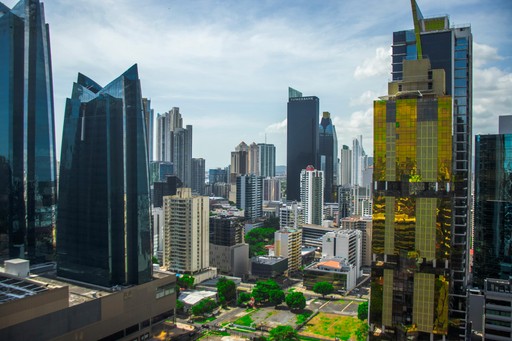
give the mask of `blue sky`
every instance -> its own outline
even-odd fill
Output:
[[[320,98],[320,110],[330,112],[336,126],[339,144],[351,144],[352,138],[362,133],[365,150],[372,154],[372,101],[386,92],[391,70],[390,49],[393,31],[413,28],[410,0],[278,1],[226,1],[46,0],[45,5],[46,22],[50,24],[53,70],[57,144],[60,150],[65,99],[70,96],[73,83],[80,71],[104,86],[132,65],[138,63],[143,95],[151,99],[156,113],[163,113],[173,107],[180,107],[184,123],[194,125],[193,156],[206,158],[206,169],[229,165],[230,153],[239,142],[267,142],[276,144],[278,164],[286,164],[286,107],[288,86]],[[497,133],[498,115],[512,114],[512,0],[417,0],[424,16],[449,14],[452,25],[471,24],[474,41],[473,95],[474,133]],[[11,8],[17,1],[3,0]]]

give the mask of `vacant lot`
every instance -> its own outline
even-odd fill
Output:
[[[341,316],[338,314],[323,313],[321,312],[312,319],[307,324],[300,332],[300,335],[338,338],[342,340],[355,340],[354,332],[360,328],[360,326],[366,322],[360,321],[357,317],[347,316]]]

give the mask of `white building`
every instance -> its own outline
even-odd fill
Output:
[[[296,202],[289,204],[283,204],[279,211],[280,217],[280,228],[297,228],[301,226],[304,222],[303,217],[303,210],[301,204]]]
[[[301,171],[300,178],[300,194],[304,217],[304,223],[321,225],[323,220],[324,200],[324,172],[320,170],[316,170],[313,166],[310,165]]]
[[[329,232],[324,235],[322,242],[322,258],[338,258],[345,259],[350,264],[355,265],[358,277],[362,275],[361,271],[362,261],[362,232],[359,230],[342,230],[342,229],[335,232]]]
[[[164,234],[164,251],[163,264],[168,270],[180,273],[188,273],[193,274],[206,269],[209,267],[209,201],[208,197],[202,196],[193,196],[190,188],[179,188],[176,195],[164,197],[164,213],[165,217]]]

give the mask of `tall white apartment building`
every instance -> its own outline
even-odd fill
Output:
[[[304,223],[321,225],[323,220],[324,200],[324,172],[320,170],[316,170],[311,164],[307,168],[302,170],[300,176],[300,194],[304,217]]]

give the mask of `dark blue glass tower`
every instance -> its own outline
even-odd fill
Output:
[[[494,135],[475,135],[475,193],[474,230],[475,234],[474,243],[474,253],[473,284],[480,288],[484,287],[485,278],[508,279],[512,276],[512,134],[498,134]]]
[[[319,127],[319,159],[320,169],[324,171],[324,202],[336,202],[337,192],[336,193],[337,171],[338,164],[337,149],[337,139],[336,130],[331,120],[329,112],[324,112]]]
[[[287,107],[287,185],[286,196],[288,201],[300,201],[300,171],[310,165],[317,167],[318,162],[319,140],[318,132],[319,106],[319,99],[315,96],[303,97],[299,91],[289,88],[289,99]]]
[[[64,277],[108,287],[117,285],[145,283],[151,279],[150,219],[147,145],[140,84],[136,64],[104,88],[80,73],[74,84],[71,99],[66,100],[59,186],[58,231],[57,235],[58,275]]]
[[[0,259],[19,257],[28,259],[33,263],[43,262],[54,258],[54,244],[56,201],[56,167],[54,133],[54,110],[49,37],[49,27],[45,22],[43,6],[38,0],[23,0],[10,9],[0,2]]]

